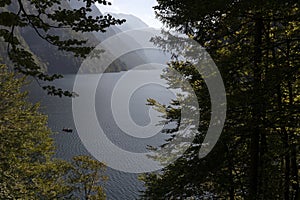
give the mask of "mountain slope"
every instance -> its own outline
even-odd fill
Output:
[[[29,27],[24,28],[16,28],[14,33],[19,39],[22,43],[23,48],[30,52],[34,53],[34,58],[44,71],[46,71],[51,74],[55,73],[62,74],[72,74],[77,73],[83,59],[74,57],[72,53],[60,51],[59,52],[58,48],[50,44],[38,36],[33,28]],[[86,40],[88,41],[87,46],[97,46],[100,42],[100,35],[104,33],[96,33],[95,35],[92,33],[78,33],[69,29],[52,29],[51,33],[60,37],[64,39],[73,39]],[[0,51],[0,57],[5,64],[12,66],[12,63],[8,60],[7,55],[7,46],[0,38],[0,42],[1,46]],[[115,65],[111,66],[110,71],[117,71],[124,70],[125,67],[123,63],[117,62]],[[62,1],[61,9],[72,9],[67,0]],[[24,7],[26,9],[31,13],[32,11],[32,6],[30,5],[30,1],[23,1]],[[1,10],[7,9],[10,11],[14,11],[19,7],[15,2],[11,2],[13,3],[7,8]],[[75,1],[69,1],[73,3],[77,1]]]
[[[124,31],[135,29],[148,28],[149,26],[139,18],[135,16],[130,14],[116,13],[106,13],[104,14],[109,14],[116,18],[125,19],[126,19],[126,23],[123,24],[117,27],[121,30]]]

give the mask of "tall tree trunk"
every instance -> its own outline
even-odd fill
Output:
[[[297,155],[296,146],[294,143],[291,148],[291,173],[293,180],[292,186],[293,190],[293,198],[294,200],[298,200],[300,199],[299,192],[299,181],[298,172],[297,159]]]
[[[292,198],[295,200],[298,200],[299,196],[299,179],[298,174],[297,157],[297,153],[296,146],[295,144],[291,144],[291,155],[290,159],[291,163],[290,162],[291,168],[292,188],[293,190]],[[292,107],[294,103],[293,90],[292,84],[291,81],[288,81],[289,100],[290,109]],[[288,42],[288,46],[289,48],[289,44]]]
[[[229,147],[226,145],[227,154],[228,160],[229,178],[229,181],[230,185],[228,189],[229,194],[229,198],[230,200],[234,200],[235,194],[234,179],[234,175],[233,173],[234,169],[234,165],[233,156],[230,151]]]
[[[261,14],[257,14],[255,21],[254,52],[254,74],[253,97],[253,132],[251,136],[250,157],[251,155],[250,172],[249,198],[250,199],[257,199],[258,195],[258,182],[260,160],[259,155],[260,154],[259,149],[261,131],[262,109],[262,87],[261,83],[262,71],[261,67],[262,53],[261,47],[262,45],[262,37],[263,21],[261,17]]]
[[[285,157],[285,174],[284,191],[284,198],[285,200],[289,200],[290,198],[290,189],[289,191],[290,185],[290,159],[289,142],[289,138],[288,133],[284,127],[283,129],[284,137],[285,149],[287,149],[287,151]]]
[[[290,142],[289,135],[288,131],[287,131],[284,126],[283,134],[284,132],[284,140],[285,148],[287,151],[285,157],[285,179],[284,192],[284,196],[285,200],[289,200],[290,198]],[[290,45],[288,39],[287,42],[287,50],[286,55],[287,65],[288,69],[290,67],[289,63]],[[288,83],[289,95],[289,104],[291,107],[292,101],[291,96],[292,98],[292,92],[290,89],[290,83]]]

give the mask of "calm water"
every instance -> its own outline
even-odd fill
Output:
[[[41,101],[42,110],[49,116],[49,126],[54,132],[61,133],[54,136],[57,148],[56,157],[68,160],[77,155],[90,155],[82,143],[77,133],[73,119],[72,110],[72,99],[67,97],[63,98],[47,96],[33,81],[30,98],[34,102]],[[118,73],[107,73],[102,76],[97,88],[97,92],[95,96],[97,117],[107,136],[114,144],[125,150],[135,152],[146,152],[146,145],[156,146],[163,143],[165,136],[159,134],[154,137],[143,139],[136,138],[127,135],[120,130],[114,120],[110,107],[112,91],[116,83],[125,72]],[[144,125],[148,124],[150,120],[148,114],[149,106],[146,106],[146,98],[152,98],[157,99],[161,102],[167,104],[174,95],[163,87],[155,84],[147,84],[135,91],[130,100],[129,108],[132,119],[139,125]],[[108,199],[112,199],[116,200],[121,199],[137,199],[140,193],[143,189],[143,184],[137,180],[138,174],[127,173],[108,168],[107,174],[111,180],[105,183],[105,187]],[[75,77],[74,75],[68,75],[63,79],[55,82],[56,85],[65,89],[72,90]],[[83,76],[90,76],[84,84],[88,91],[92,83],[88,81],[99,75],[80,75]],[[73,129],[74,133],[62,133],[62,127],[69,127]],[[148,76],[152,74],[145,71],[139,74],[139,76]],[[120,98],[120,104],[124,103]]]

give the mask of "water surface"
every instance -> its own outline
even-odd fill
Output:
[[[30,99],[35,102],[41,101],[42,111],[49,116],[49,127],[55,132],[60,133],[54,136],[57,149],[55,157],[68,160],[77,155],[90,155],[78,136],[73,119],[72,110],[72,99],[67,97],[61,98],[48,96],[38,86],[34,81],[31,88]],[[97,87],[97,91],[95,95],[96,109],[98,119],[101,126],[105,132],[107,137],[117,146],[125,150],[133,152],[147,152],[146,146],[149,145],[155,146],[163,144],[165,136],[159,133],[153,137],[147,138],[136,138],[122,132],[115,122],[111,110],[111,100],[112,92],[116,83],[125,72],[118,73],[107,73],[103,75]],[[167,104],[174,95],[163,87],[156,84],[147,84],[135,91],[130,100],[129,108],[131,116],[134,122],[140,126],[147,125],[150,121],[148,113],[150,108],[146,104],[146,99],[151,98],[156,99],[163,103]],[[137,180],[138,174],[127,173],[115,170],[108,167],[107,172],[109,179],[105,184],[107,199],[134,199],[138,198],[139,192],[143,190],[143,186],[141,182]],[[55,85],[65,89],[72,90],[75,78],[75,75],[66,75],[64,79],[55,82]],[[82,83],[87,90],[89,90],[92,79],[99,75],[80,75],[89,77],[86,82]],[[64,127],[74,129],[73,133],[62,133]],[[149,76],[149,73],[140,73],[140,76]],[[119,99],[119,104],[124,104],[123,100]],[[91,82],[88,81],[90,78]]]

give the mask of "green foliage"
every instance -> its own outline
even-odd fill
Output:
[[[0,71],[0,149],[0,199],[100,199],[105,199],[105,193],[101,185],[102,182],[108,179],[104,174],[106,167],[104,164],[87,156],[76,156],[71,163],[65,161],[53,159],[54,147],[51,130],[47,126],[47,117],[39,112],[39,104],[33,105],[27,102],[27,92],[22,92],[21,88],[25,83],[25,78],[19,78],[14,73],[8,72],[8,68],[1,64]]]
[[[178,30],[186,34],[204,46],[216,63],[222,75],[225,84],[227,95],[227,120],[221,137],[216,147],[207,157],[200,160],[197,156],[197,144],[201,143],[203,139],[202,134],[206,132],[209,121],[209,97],[201,79],[192,67],[188,63],[179,61],[170,62],[169,66],[175,69],[190,78],[190,82],[198,96],[201,113],[201,118],[199,124],[199,136],[192,148],[176,162],[166,168],[160,174],[146,174],[142,178],[147,188],[143,195],[143,199],[183,199],[188,198],[207,199],[299,199],[299,194],[299,125],[299,68],[299,48],[300,44],[299,33],[299,1],[207,1],[199,2],[192,0],[185,1],[179,0],[170,1],[164,0],[158,0],[159,5],[155,7],[158,17],[170,27]],[[169,46],[167,34],[166,39],[154,40],[157,45],[181,52],[186,51],[178,46]],[[171,88],[176,88],[177,80],[170,78],[172,74],[166,73],[163,77],[168,80]],[[170,111],[171,119],[180,119],[180,112],[174,112],[175,106]],[[160,108],[164,106],[151,99],[150,104]],[[176,130],[168,132],[176,134]],[[163,112],[165,116],[169,115]]]
[[[68,184],[72,189],[72,198],[78,199],[95,200],[102,200],[106,199],[106,196],[102,186],[101,187],[101,182],[108,180],[108,177],[103,174],[106,168],[105,164],[90,158],[89,156],[75,156],[72,162],[72,166],[69,172],[68,180]]]
[[[65,172],[67,166],[65,162],[52,160],[51,158],[54,152],[53,140],[51,138],[51,132],[47,125],[47,117],[38,111],[39,105],[32,105],[26,101],[27,92],[21,92],[21,87],[24,83],[25,78],[19,79],[13,73],[9,73],[6,67],[1,64],[0,73],[0,134],[1,138],[0,143],[0,183],[0,199],[52,199],[64,196],[67,192],[67,188],[64,184],[62,176]]]
[[[109,26],[122,24],[125,20],[114,19],[111,15],[98,16],[94,17],[90,16],[92,10],[91,8],[96,2],[105,5],[110,5],[110,3],[104,0],[84,0],[85,6],[78,9],[68,9],[68,2],[64,0],[45,0],[41,1],[29,0],[19,0],[13,1],[7,0],[0,3],[0,37],[7,45],[6,51],[9,58],[14,65],[14,69],[23,74],[31,76],[41,81],[52,81],[62,77],[56,74],[52,75],[45,73],[40,63],[35,59],[35,55],[27,48],[18,36],[20,31],[27,29],[33,30],[33,33],[61,51],[67,52],[71,52],[74,57],[85,57],[94,47],[88,45],[88,41],[81,38],[68,38],[55,34],[56,30],[62,29],[80,33],[97,32],[104,32]],[[70,96],[74,96],[75,94],[71,92],[60,90],[51,86],[42,88],[48,91],[48,95]]]

